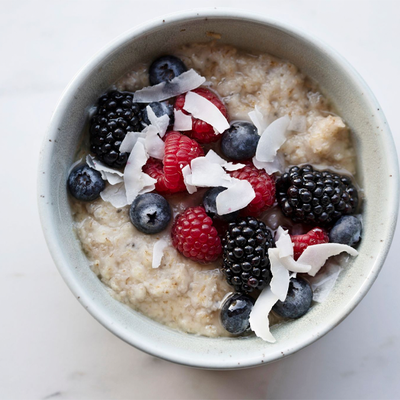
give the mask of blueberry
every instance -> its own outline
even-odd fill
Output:
[[[168,115],[170,121],[169,125],[172,125],[174,121],[173,109],[173,105],[168,103],[169,102],[153,102],[148,105],[152,108],[152,109],[157,117],[160,117],[164,115]],[[150,125],[150,121],[148,118],[148,116],[146,108],[144,108],[141,113],[142,115],[142,120],[146,125]]]
[[[223,154],[228,158],[232,160],[243,160],[248,159],[254,156],[256,151],[257,145],[260,138],[257,132],[257,128],[249,122],[240,121],[238,122],[234,122],[229,129],[224,132],[221,141],[221,149]]]
[[[172,216],[170,205],[164,197],[155,193],[146,193],[136,197],[130,208],[129,214],[132,224],[140,231],[146,234],[154,234],[160,232],[166,228],[170,221]]]
[[[296,319],[301,317],[308,312],[309,308],[310,309],[313,297],[313,293],[310,284],[305,280],[299,277],[291,279],[287,296],[284,302],[278,301],[272,309],[275,313],[285,318]]]
[[[96,171],[85,164],[86,165],[79,166],[73,169],[69,175],[67,182],[68,187],[72,196],[79,200],[86,201],[92,201],[98,198],[101,191],[103,191],[105,187],[105,183],[101,176],[100,172]]]
[[[178,58],[174,56],[169,55],[163,56],[155,60],[151,65],[149,69],[149,78],[151,85],[155,85],[162,82],[167,82],[171,81],[174,77],[178,76],[187,70],[187,68],[183,62]]]
[[[218,194],[226,190],[226,187],[218,186],[220,187],[215,187],[208,190],[204,195],[203,200],[203,204],[207,214],[212,218],[220,219],[228,222],[232,222],[238,218],[239,211],[234,212],[220,216],[217,212],[216,203],[216,198]]]
[[[360,238],[362,227],[361,221],[357,217],[353,216],[342,216],[336,223],[331,230],[329,234],[329,238],[330,242],[344,244],[351,246],[358,242]]]
[[[250,297],[246,295],[242,294],[236,293],[226,299],[226,300],[222,306],[220,316],[223,327],[229,332],[233,334],[238,335],[244,333],[249,327],[249,317],[254,304],[254,300]]]

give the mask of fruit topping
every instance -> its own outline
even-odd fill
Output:
[[[188,131],[192,130],[192,119],[191,115],[185,114],[183,111],[174,109],[174,123],[173,130],[182,132],[184,131]]]
[[[142,121],[145,125],[149,125],[152,123],[151,122],[148,116],[148,112],[147,107],[150,107],[154,113],[156,117],[161,118],[163,115],[167,115],[169,119],[169,125],[172,125],[174,120],[174,115],[173,111],[174,111],[173,105],[169,103],[164,101],[165,102],[153,102],[148,105],[148,106],[142,110]]]
[[[244,160],[252,158],[255,154],[258,142],[260,138],[257,132],[257,128],[251,123],[242,121],[239,121],[232,124],[230,128],[223,133],[221,144],[221,150],[225,157],[232,160]]]
[[[213,221],[207,214],[203,207],[200,206],[186,209],[185,212],[177,216],[171,231],[172,244],[176,249],[186,257],[195,261],[203,263],[214,261],[218,259],[222,252],[221,242],[216,229],[213,225]]]
[[[186,94],[183,94],[177,97],[175,103],[175,110],[187,111],[193,114],[192,121],[192,128],[190,131],[186,131],[185,133],[200,143],[207,143],[214,142],[220,139],[218,132],[221,133],[229,127],[227,112],[226,108],[218,96],[208,89],[204,88],[198,88]],[[216,133],[214,127],[210,122],[214,122],[214,125],[221,125],[221,130]],[[199,104],[200,96],[207,100]],[[207,123],[204,119],[208,119]]]
[[[223,243],[223,268],[228,283],[238,292],[245,292],[249,293],[256,289],[261,290],[268,285],[271,279],[270,264],[268,253],[268,249],[274,246],[274,241],[271,232],[262,221],[249,217],[244,219],[240,219],[235,222],[229,224]]]
[[[357,243],[360,239],[362,227],[362,223],[357,217],[353,216],[343,216],[337,221],[331,230],[329,234],[329,238],[332,243],[338,243],[345,244],[351,246]]]
[[[133,94],[114,90],[107,93],[99,98],[97,107],[90,123],[90,137],[91,151],[102,161],[109,166],[119,168],[125,166],[129,154],[119,151],[120,146],[122,141],[125,137],[127,132],[131,131],[138,132],[143,129],[141,122],[142,118],[141,113],[143,106],[133,102]]]
[[[305,249],[299,258],[297,262],[298,263],[311,266],[310,270],[306,272],[311,276],[315,276],[318,272],[325,264],[327,260],[331,257],[339,254],[343,252],[346,252],[352,256],[357,256],[358,252],[354,248],[347,245],[335,243],[323,243],[309,246]]]
[[[294,259],[297,260],[308,246],[313,245],[324,243],[329,243],[329,238],[325,230],[317,227],[311,230],[307,233],[302,235],[291,235],[291,239],[293,244],[294,252]]]
[[[230,175],[235,178],[242,180],[247,180],[251,185],[255,193],[255,197],[246,208],[241,211],[243,215],[259,217],[258,216],[263,212],[273,205],[275,200],[275,184],[274,179],[263,170],[257,169],[249,160],[242,169],[235,171],[231,171]]]
[[[155,186],[155,190],[159,193],[164,194],[171,194],[173,193],[166,185],[165,177],[163,169],[163,162],[154,158],[149,158],[147,162],[143,167],[143,172],[144,172],[156,180]]]
[[[223,326],[226,330],[232,334],[237,335],[245,333],[249,328],[249,317],[254,304],[254,300],[250,297],[244,294],[236,293],[227,298],[223,304],[221,308],[220,318]]]
[[[134,97],[134,101],[141,103],[147,103],[164,101],[185,93],[189,91],[197,88],[205,82],[205,78],[200,75],[192,69],[191,69],[177,76],[168,82],[162,82],[155,85],[146,87],[135,92]]]
[[[163,164],[153,159],[150,159],[142,170],[153,178],[157,180],[156,186],[156,190],[160,193],[168,194],[186,191],[186,187],[183,178],[182,169],[194,159],[203,155],[203,151],[197,142],[177,132],[170,132],[166,135],[165,142],[165,152],[163,160]]]
[[[164,250],[169,244],[170,246],[170,242],[166,237],[162,237],[162,238],[156,241],[153,247],[153,249],[152,268],[158,268],[160,265],[164,254]]]
[[[164,197],[156,193],[146,193],[137,196],[130,207],[129,214],[132,224],[140,231],[146,234],[154,234],[163,231],[168,225],[172,216],[170,205]]]
[[[219,194],[227,189],[224,187],[219,186],[210,189],[204,194],[203,199],[203,204],[205,209],[207,213],[211,218],[220,219],[224,221],[231,222],[238,218],[238,211],[223,215],[219,215],[217,211],[216,199]]]
[[[72,196],[79,200],[86,201],[92,201],[98,198],[101,191],[103,191],[105,187],[105,183],[101,176],[101,173],[93,169],[86,165],[75,167],[70,173],[67,181],[68,187]]]
[[[188,69],[183,62],[177,57],[171,55],[167,55],[158,58],[150,65],[149,72],[149,76],[150,84],[154,85],[158,84],[162,82],[169,82],[175,77],[180,75]]]
[[[313,293],[310,285],[304,278],[297,277],[290,280],[288,292],[285,301],[278,300],[272,309],[275,313],[285,318],[295,319],[299,318],[308,312],[309,308],[310,309],[313,298]]]
[[[328,225],[339,219],[343,215],[354,213],[358,204],[358,194],[349,177],[336,174],[329,171],[315,171],[311,165],[306,165],[301,167],[297,166],[292,167],[289,171],[281,176],[276,182],[278,202],[284,215],[296,222],[302,222],[314,225]]]
[[[257,146],[256,153],[256,159],[261,162],[273,162],[276,156],[278,150],[286,140],[288,132],[288,127],[290,123],[290,119],[288,115],[277,119],[270,124],[268,126],[263,132],[259,132],[261,137]]]

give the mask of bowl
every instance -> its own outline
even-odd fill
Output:
[[[393,235],[397,218],[399,185],[397,158],[390,131],[380,106],[363,80],[345,60],[330,48],[316,39],[283,24],[261,16],[233,10],[201,9],[161,17],[132,29],[103,48],[76,76],[66,89],[54,114],[41,151],[38,179],[38,194],[39,210],[44,233],[53,259],[65,281],[81,304],[104,326],[126,342],[152,355],[184,365],[213,369],[245,368],[272,362],[302,349],[330,331],[352,311],[365,295],[376,278],[385,260]],[[354,258],[344,270],[326,302],[313,307],[303,318],[273,327],[273,333],[277,340],[276,344],[269,344],[255,337],[245,339],[229,338],[210,338],[182,333],[168,328],[133,310],[112,298],[105,287],[91,270],[72,227],[73,221],[67,195],[66,182],[87,118],[86,112],[99,96],[138,61],[150,61],[184,44],[208,41],[218,33],[221,41],[249,51],[265,52],[290,61],[319,83],[320,89],[331,101],[352,130],[358,158],[358,180],[364,191],[363,221],[364,229],[358,257]]]

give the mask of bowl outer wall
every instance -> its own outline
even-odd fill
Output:
[[[383,264],[392,239],[397,218],[399,184],[397,158],[393,141],[382,110],[367,86],[350,65],[331,49],[317,40],[274,21],[241,11],[205,9],[179,13],[156,19],[125,33],[100,51],[76,76],[66,89],[55,112],[41,151],[38,179],[38,198],[40,215],[45,237],[54,260],[60,272],[74,294],[86,309],[107,328],[122,339],[138,348],[151,354],[174,362],[197,367],[218,369],[243,368],[270,362],[290,354],[310,344],[333,328],[352,311],[369,289]],[[354,133],[354,141],[358,155],[358,179],[365,192],[364,211],[364,235],[359,248],[360,255],[349,262],[327,301],[318,305],[302,318],[272,329],[278,343],[270,344],[257,338],[241,339],[218,338],[213,339],[177,332],[153,321],[113,299],[106,288],[88,267],[88,262],[72,229],[72,219],[65,182],[87,119],[87,111],[101,93],[139,61],[149,62],[161,54],[167,54],[182,44],[209,40],[205,32],[221,33],[221,41],[251,51],[262,51],[290,61],[318,82],[323,93],[328,96]]]

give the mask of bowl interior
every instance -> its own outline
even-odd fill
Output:
[[[256,365],[274,360],[296,351],[320,337],[342,320],[360,301],[376,277],[389,247],[396,219],[398,183],[395,151],[385,119],[378,105],[361,79],[340,57],[320,43],[275,23],[237,13],[211,12],[205,11],[188,13],[151,22],[123,35],[98,54],[77,76],[67,89],[55,113],[42,151],[39,172],[39,204],[44,232],[54,259],[64,278],[77,298],[101,323],[124,340],[145,351],[169,360],[198,367],[219,368],[238,368]],[[252,52],[265,52],[290,61],[319,83],[321,90],[333,103],[352,130],[358,155],[358,180],[364,191],[364,234],[359,249],[360,255],[349,262],[327,301],[317,305],[301,319],[275,327],[273,331],[277,344],[268,344],[257,338],[237,339],[213,339],[176,332],[153,321],[112,299],[105,287],[91,271],[79,242],[72,229],[72,220],[65,183],[87,119],[87,110],[106,89],[139,62],[150,61],[159,55],[171,53],[175,48],[188,43],[210,41],[210,32],[220,34],[220,43],[227,43]]]

